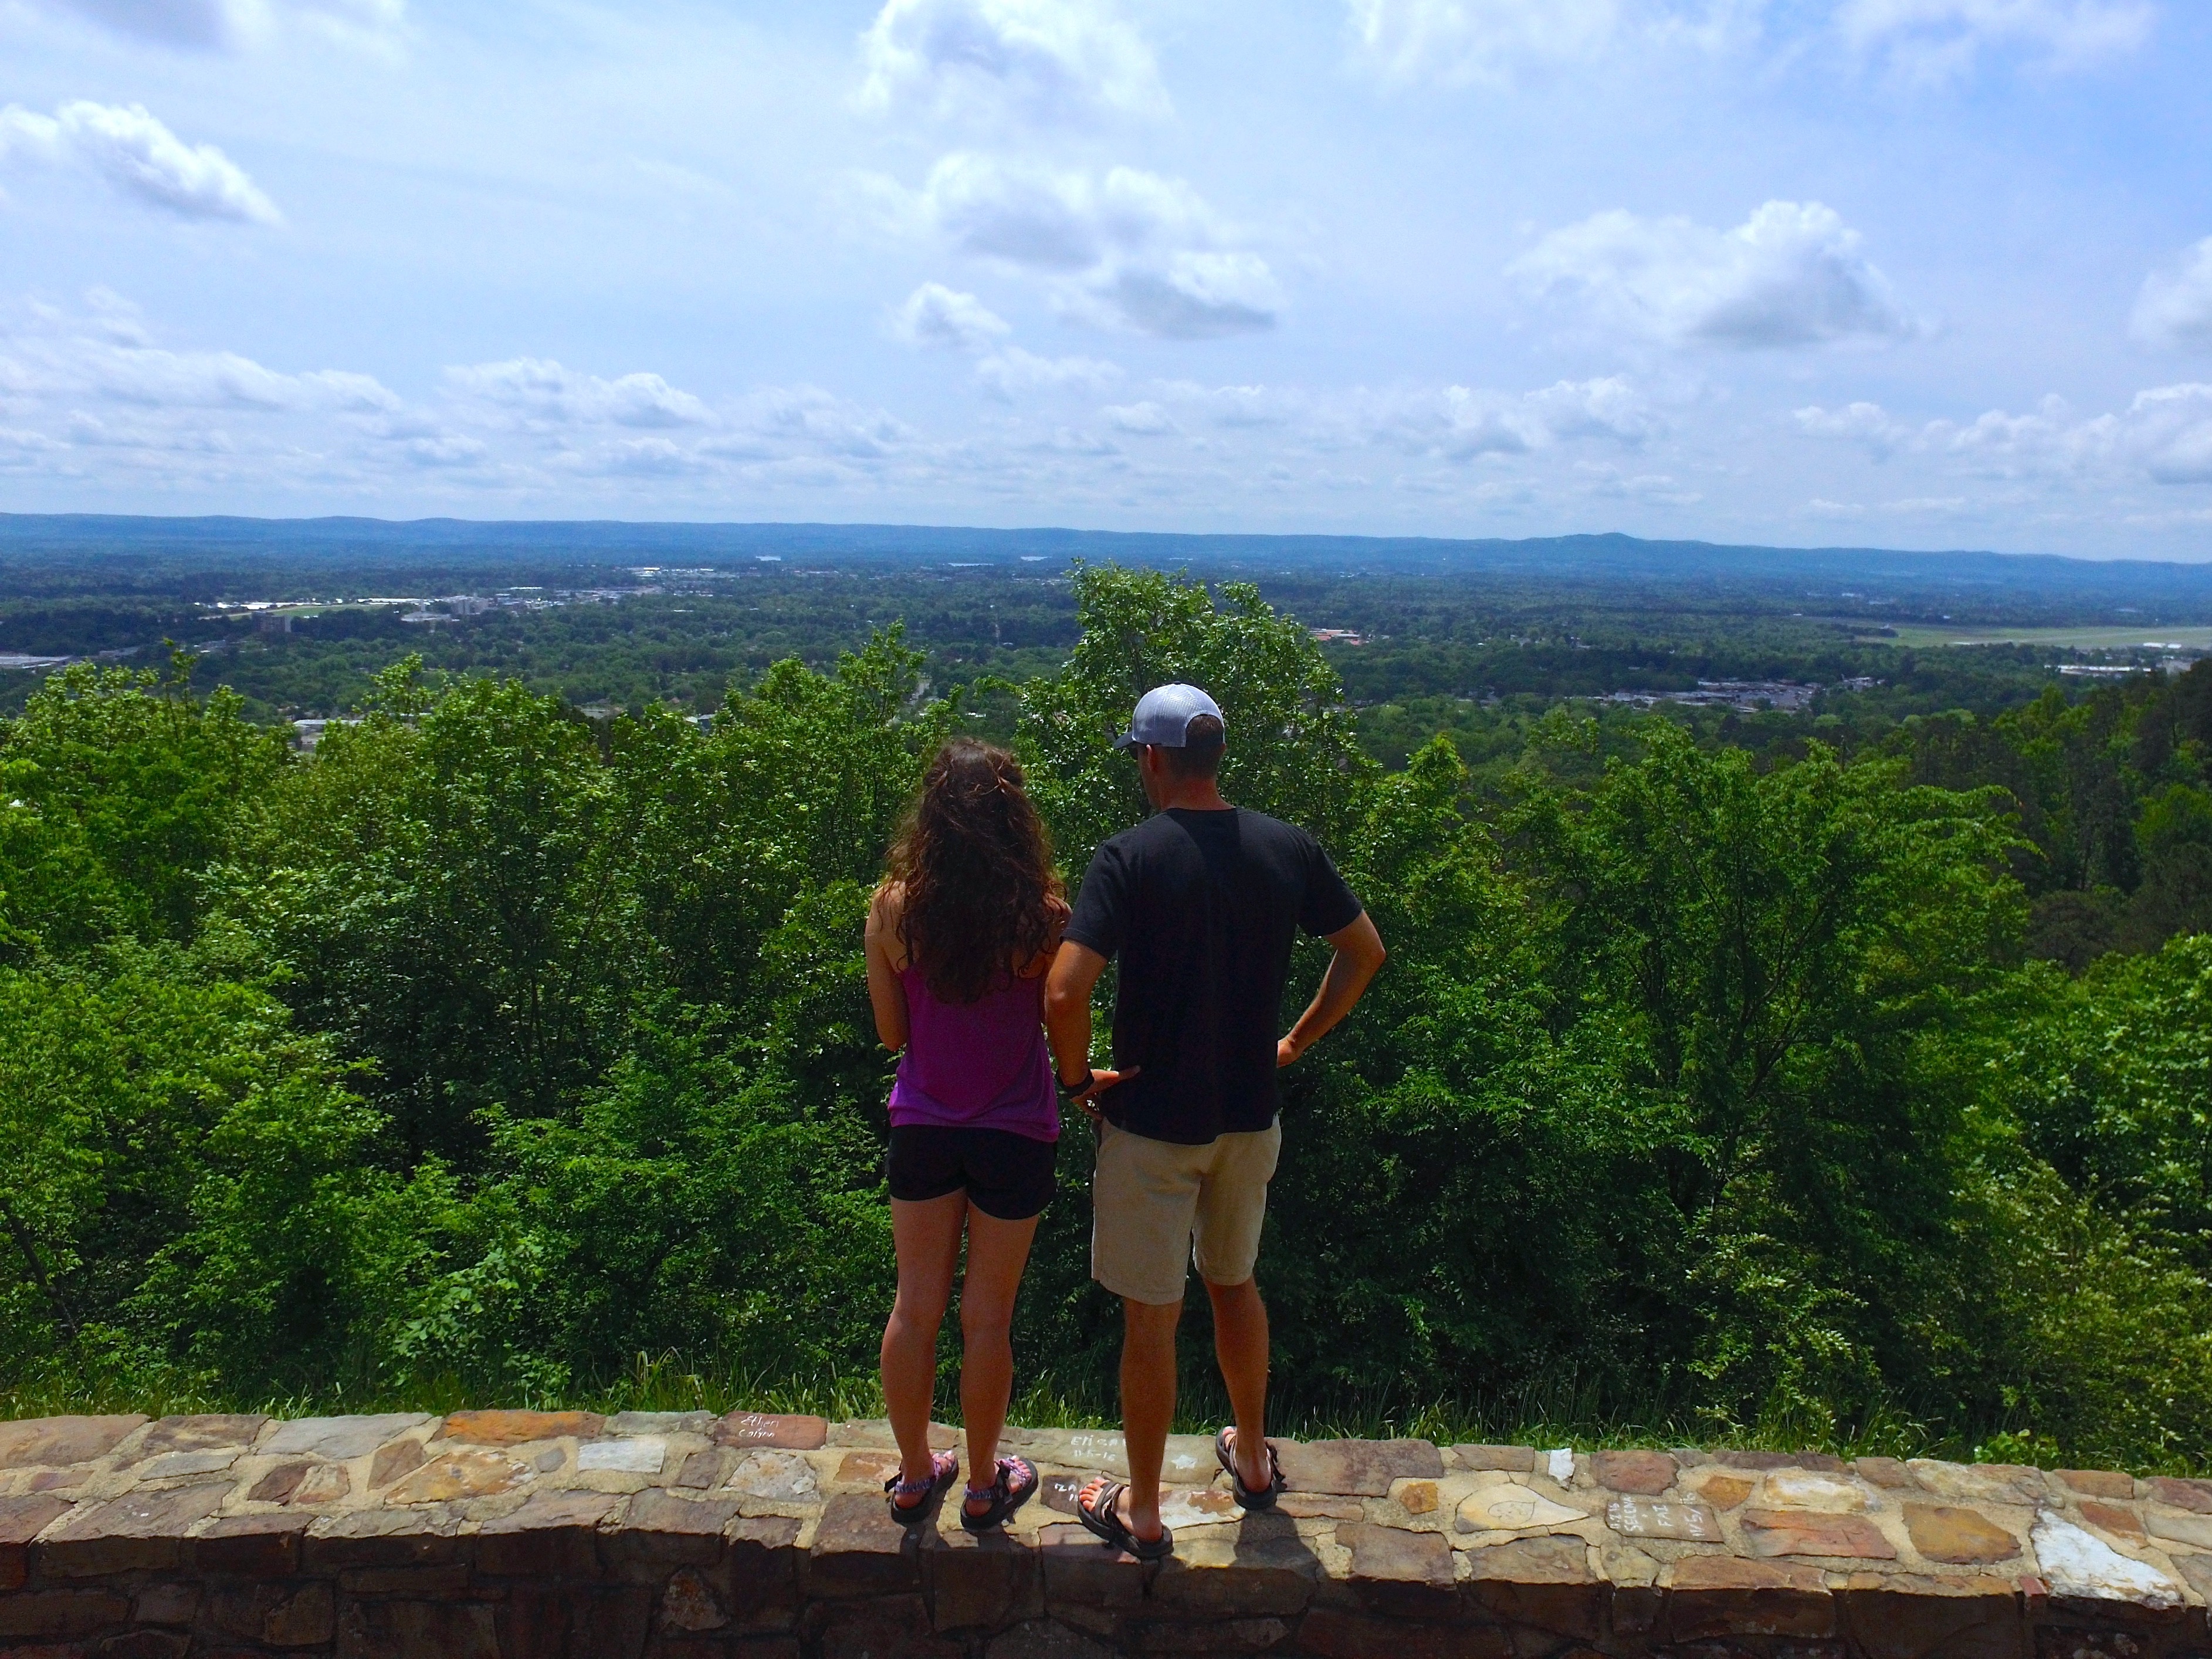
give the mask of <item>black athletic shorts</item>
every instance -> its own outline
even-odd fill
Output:
[[[915,1125],[892,1127],[885,1168],[891,1197],[906,1201],[924,1201],[965,1189],[971,1203],[984,1213],[1005,1220],[1025,1220],[1039,1214],[1053,1197],[1055,1184],[1056,1144],[994,1129]]]

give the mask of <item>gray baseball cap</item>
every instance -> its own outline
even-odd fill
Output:
[[[1219,708],[1208,694],[1196,687],[1179,683],[1158,686],[1146,693],[1137,704],[1128,729],[1115,739],[1115,747],[1124,751],[1145,745],[1179,748],[1185,746],[1189,722],[1200,716],[1210,716],[1226,726]]]

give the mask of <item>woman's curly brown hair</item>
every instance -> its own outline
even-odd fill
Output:
[[[1011,753],[973,738],[955,738],[942,747],[925,773],[921,792],[889,851],[889,878],[903,890],[899,936],[909,962],[920,967],[931,994],[945,1004],[973,1004],[1005,980],[1016,963],[1026,962],[1052,945],[1066,911],[1045,827],[1025,793],[1024,772]]]

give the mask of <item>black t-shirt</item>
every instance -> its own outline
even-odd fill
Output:
[[[1113,1026],[1114,1067],[1140,1073],[1101,1097],[1107,1119],[1130,1132],[1163,1141],[1203,1146],[1224,1133],[1264,1131],[1277,1114],[1276,1052],[1280,1006],[1296,933],[1331,934],[1356,921],[1363,908],[1313,836],[1255,811],[1170,809],[1101,845],[1084,878],[1065,938],[1121,963]]]

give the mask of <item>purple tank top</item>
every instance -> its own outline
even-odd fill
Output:
[[[1002,1130],[1041,1141],[1055,1141],[1060,1133],[1055,1090],[1042,1026],[1043,977],[1011,978],[971,1005],[946,1005],[931,994],[924,975],[911,964],[899,974],[907,1002],[909,1030],[888,1106],[893,1127],[919,1125]]]

